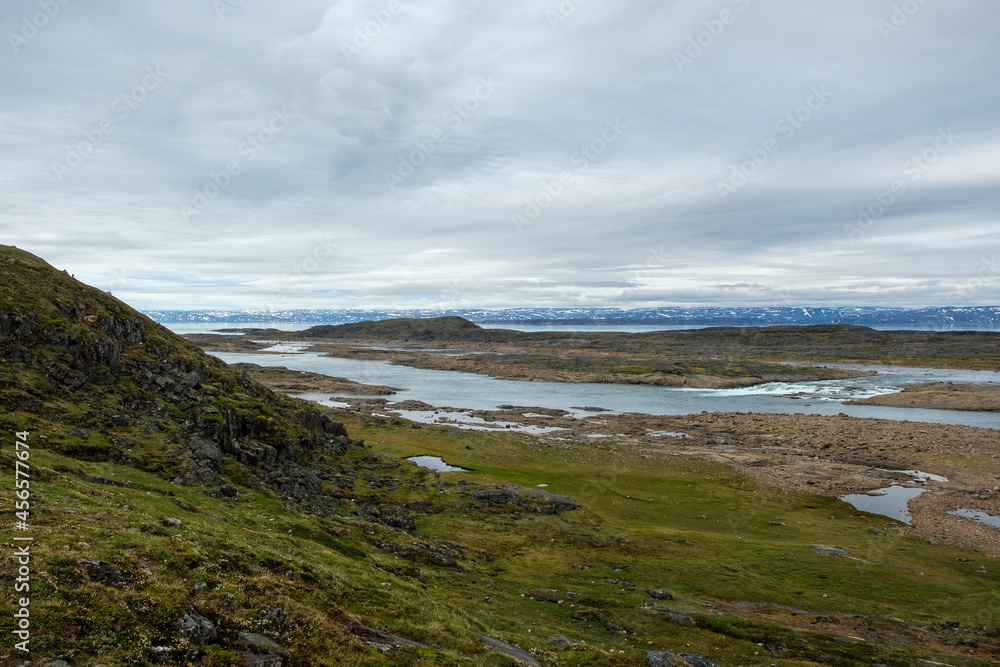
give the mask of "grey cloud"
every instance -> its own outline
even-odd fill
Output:
[[[278,294],[285,307],[427,306],[459,300],[467,306],[733,304],[948,304],[964,289],[979,299],[997,299],[999,278],[970,283],[982,258],[995,254],[1000,167],[998,9],[988,1],[929,2],[884,36],[895,2],[848,0],[831,6],[784,1],[584,3],[563,17],[558,2],[405,0],[384,26],[387,3],[308,1],[280,7],[245,2],[218,16],[212,2],[70,2],[16,52],[9,40],[39,8],[33,0],[8,2],[1,17],[0,82],[0,135],[3,239],[33,251],[144,308],[254,307]],[[906,161],[932,146],[939,129],[951,127],[961,138],[915,181],[905,170]],[[855,239],[844,231],[897,179],[908,188]],[[779,147],[723,200],[718,188],[770,141]],[[90,151],[61,180],[55,167],[90,142]],[[155,87],[130,97],[152,66],[167,74]],[[611,142],[600,136],[609,118],[628,127]],[[703,42],[699,54],[679,69],[676,54],[686,54],[691,40]],[[279,133],[268,128],[276,110],[292,116]],[[817,88],[831,93],[802,112]],[[336,251],[317,259],[317,247],[336,242]],[[539,213],[519,228],[511,216]],[[353,41],[367,28],[370,42],[361,48]],[[106,118],[115,128],[93,140]],[[719,29],[723,9],[736,18]]]

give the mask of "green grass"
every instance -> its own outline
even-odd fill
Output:
[[[682,458],[638,459],[611,442],[557,449],[520,435],[448,434],[444,429],[352,423],[353,435],[384,442],[379,451],[394,457],[433,454],[473,472],[435,475],[385,457],[375,460],[366,449],[354,450],[337,465],[355,468],[354,502],[328,518],[291,512],[277,498],[244,487],[239,502],[217,500],[131,467],[72,459],[36,444],[32,451],[34,510],[32,516],[37,584],[32,594],[39,650],[48,655],[87,655],[113,665],[148,664],[155,646],[184,646],[174,624],[188,602],[217,623],[221,632],[263,631],[315,665],[465,664],[502,665],[502,657],[484,651],[471,632],[481,632],[535,651],[544,665],[634,665],[650,647],[701,654],[725,665],[750,663],[762,642],[780,643],[794,652],[788,657],[768,657],[768,664],[803,665],[823,654],[840,656],[844,665],[903,664],[919,658],[943,661],[932,649],[901,644],[844,644],[833,636],[855,634],[851,618],[830,630],[782,607],[803,609],[812,614],[865,614],[869,625],[899,625],[891,617],[921,626],[952,619],[967,625],[997,623],[982,617],[998,578],[978,572],[977,562],[959,563],[953,551],[895,533],[891,520],[863,519],[840,501],[763,489],[721,465]],[[435,512],[417,514],[416,541],[464,544],[463,571],[414,562],[377,548],[385,540],[408,544],[415,538],[356,518],[354,507],[377,498],[383,503],[430,502]],[[554,516],[512,513],[480,507],[464,494],[459,479],[480,484],[549,484],[549,490],[582,500],[584,508]],[[434,649],[384,655],[342,629],[352,619],[433,645]],[[88,581],[77,561],[81,558],[102,559],[136,576],[124,591]],[[694,617],[696,625],[679,625],[642,609],[648,586],[669,590],[677,599],[666,603]],[[290,611],[294,626],[280,632],[257,618],[259,610],[276,605]],[[862,560],[819,556],[812,544],[837,544]],[[231,647],[215,646],[210,652],[214,665],[239,664]],[[551,648],[546,640],[557,633],[581,642],[577,647]],[[6,447],[0,458],[3,487],[10,487],[11,455]],[[395,492],[364,482],[364,474],[395,480]],[[556,589],[555,602],[521,595],[532,589]],[[134,489],[89,483],[92,476],[133,483]],[[604,620],[626,627],[627,636],[607,631]],[[167,515],[182,519],[180,529],[163,524]],[[985,664],[948,655],[949,664]],[[178,507],[178,499],[197,508],[194,514]],[[628,579],[634,586],[608,583],[607,578]],[[882,538],[867,531],[871,526],[890,532]],[[11,512],[9,494],[0,505],[1,512]],[[567,590],[580,595],[575,601],[561,597]],[[574,612],[599,620],[574,620]]]
[[[942,621],[959,621],[964,628],[1000,625],[997,569],[983,558],[911,538],[892,521],[862,516],[838,500],[765,489],[723,465],[677,456],[652,456],[606,440],[554,447],[526,435],[476,433],[340,414],[352,437],[379,443],[377,451],[314,442],[305,424],[322,417],[315,406],[273,394],[102,292],[88,288],[20,250],[1,248],[17,262],[0,264],[0,349],[6,356],[0,371],[0,488],[13,490],[13,432],[31,430],[32,660],[44,665],[59,657],[73,664],[139,665],[180,664],[189,646],[176,623],[189,604],[215,623],[220,638],[205,649],[216,667],[244,664],[233,640],[243,631],[265,632],[295,656],[295,665],[507,665],[508,659],[481,646],[476,631],[530,649],[543,665],[635,666],[649,647],[704,655],[723,665],[916,664],[920,659],[954,665],[982,665],[996,655],[995,630],[980,634],[984,647],[975,660],[968,649],[928,640]],[[264,477],[276,467],[258,464],[231,446],[219,480],[240,487],[239,501],[211,498],[207,488],[170,483],[189,467],[180,445],[192,433],[225,440],[225,427],[244,434],[227,445],[281,452],[321,477],[321,491],[300,506]],[[580,501],[582,508],[552,516],[485,506],[471,497],[472,484],[539,484]],[[394,632],[429,646],[383,653],[347,629],[358,623]],[[79,559],[101,560],[128,573],[128,585],[118,588],[90,580]],[[667,604],[694,620],[686,625],[644,608],[647,587],[667,589],[677,598]],[[471,472],[434,475],[398,459],[418,454],[436,455]],[[756,372],[759,366],[705,359],[682,372]],[[876,349],[883,335],[831,328],[822,342],[835,348],[846,335]],[[287,627],[263,620],[259,612],[275,606],[289,612]],[[814,544],[835,544],[856,558],[821,557]],[[866,633],[857,615],[884,638],[856,644],[843,638]],[[631,362],[624,354],[605,362],[646,364],[648,351],[639,345]],[[0,492],[0,514],[12,520],[14,495]],[[554,634],[580,643],[556,649],[546,642]],[[0,633],[9,637],[15,622],[9,613],[0,618]],[[791,652],[781,656],[767,654],[766,643],[780,643]],[[15,563],[8,550],[2,570],[6,587]],[[3,643],[0,663],[22,659]],[[840,625],[814,623],[816,615],[837,615]],[[410,533],[391,526],[409,518],[416,522]],[[608,631],[606,621],[625,627],[628,634]],[[755,334],[734,347],[760,344]],[[459,566],[440,565],[442,552]],[[201,386],[184,375],[198,371]],[[622,341],[597,337],[594,345]],[[466,325],[449,322],[463,336]]]

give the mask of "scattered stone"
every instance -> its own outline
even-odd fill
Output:
[[[875,528],[870,528],[869,527],[868,532],[873,534],[883,536],[887,534],[885,532]]]
[[[839,624],[840,622],[838,618],[834,616],[817,616],[815,623],[835,623]]]
[[[90,439],[89,433],[85,429],[79,428],[74,428],[69,431],[68,435],[71,437],[75,437],[85,441]]]
[[[517,647],[481,634],[475,633],[483,642],[486,647],[507,656],[519,663],[528,667],[542,667],[531,654]]]
[[[739,569],[731,566],[729,565],[722,564],[721,567],[726,570],[733,573],[739,572]]]
[[[196,582],[193,587],[195,591],[201,591],[205,590],[209,587],[208,586],[207,582],[201,581],[200,582]]]
[[[564,599],[574,600],[578,600],[581,596],[579,593],[566,591],[563,595]]]
[[[189,607],[185,613],[177,623],[182,634],[197,644],[201,645],[214,643],[217,638],[217,631],[213,623],[208,619],[198,613],[193,607]]]
[[[174,500],[175,504],[179,507],[184,510],[192,513],[196,513],[197,511],[196,509],[187,503],[180,500]]]
[[[698,655],[687,653],[682,653],[681,656],[691,667],[722,667],[714,662]]]
[[[675,623],[685,625],[692,625],[696,624],[695,619],[675,609],[669,608],[654,602],[647,602],[643,605],[643,609],[657,613],[663,614],[669,618],[669,620]]]
[[[258,619],[275,627],[281,632],[286,631],[288,624],[288,613],[283,609],[279,607],[269,607],[261,610],[258,614]]]
[[[548,641],[549,646],[576,646],[578,643],[563,636],[551,636]]]
[[[586,611],[576,611],[570,617],[576,620],[598,622],[605,622],[602,618],[596,614],[592,612]]]
[[[720,667],[718,664],[695,654],[685,653],[678,655],[668,651],[650,651],[645,654],[646,661],[649,667]]]
[[[821,545],[815,544],[813,546],[815,553],[826,556],[837,557],[851,557],[852,554],[843,548],[831,545]]]
[[[176,527],[181,527],[183,524],[182,520],[177,517],[171,516],[161,517],[162,525]]]
[[[772,656],[779,657],[789,656],[792,651],[783,645],[775,643],[765,643],[764,647]]]
[[[673,595],[661,589],[647,588],[646,591],[649,596],[657,600],[673,600]]]
[[[416,562],[447,567],[454,567],[462,571],[463,569],[456,560],[465,558],[461,551],[441,544],[411,544],[407,545],[390,542],[377,544],[378,548]]]
[[[199,647],[192,647],[185,653],[183,663],[185,665],[206,665],[210,664],[208,657],[204,650]]]
[[[79,559],[77,562],[84,566],[91,581],[114,587],[124,587],[127,583],[131,576],[116,567],[102,561],[87,559]]]
[[[532,589],[526,592],[528,597],[538,600],[552,602],[557,602],[559,599],[558,591],[553,589]]]
[[[606,629],[611,632],[620,633],[625,633],[626,629],[623,627],[609,621],[605,623]]]
[[[379,629],[373,628],[359,624],[350,624],[348,625],[342,625],[348,632],[366,641],[371,645],[379,645],[391,648],[392,646],[408,647],[422,647],[427,648],[426,645]]]
[[[682,540],[677,540],[677,543],[683,545],[688,546],[692,546],[693,544],[694,543],[687,539],[680,539]]]
[[[247,667],[281,667],[291,658],[290,654],[279,645],[268,637],[258,633],[243,632],[239,634],[236,644],[236,648],[247,653],[246,662]]]

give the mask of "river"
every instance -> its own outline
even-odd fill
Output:
[[[845,380],[793,383],[771,383],[740,389],[697,389],[615,384],[532,382],[497,379],[477,374],[413,368],[376,361],[357,360],[328,357],[315,353],[288,352],[279,354],[213,353],[228,363],[245,362],[308,371],[346,378],[362,383],[393,386],[402,389],[389,400],[419,400],[434,406],[470,409],[492,409],[505,404],[560,409],[579,415],[588,414],[581,407],[600,407],[612,412],[633,412],[660,415],[676,415],[709,412],[747,412],[834,415],[842,413],[855,417],[966,425],[1000,429],[1000,413],[895,408],[865,405],[844,405],[843,401],[899,391],[906,384],[946,381],[961,383],[1000,383],[1000,372],[843,365],[839,367],[878,371],[878,375]],[[302,397],[331,405],[328,394],[309,394]],[[296,345],[286,345],[277,349],[294,350]],[[791,399],[789,394],[798,394],[801,398]]]

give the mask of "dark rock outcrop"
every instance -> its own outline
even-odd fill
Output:
[[[128,584],[131,576],[118,568],[105,562],[89,559],[79,559],[78,563],[83,565],[90,580],[109,586],[122,588]]]
[[[476,488],[469,496],[487,505],[497,507],[507,505],[513,505],[521,508],[529,512],[544,514],[555,514],[561,511],[568,511],[581,508],[579,503],[570,498],[539,489],[527,489],[511,484],[497,486],[485,486]]]
[[[215,642],[217,638],[217,631],[215,626],[211,621],[200,614],[194,608],[189,607],[185,613],[177,622],[177,624],[182,634],[193,642],[199,645],[210,644]]]
[[[291,657],[290,653],[268,637],[261,634],[244,632],[239,634],[236,644],[236,648],[247,653],[245,660],[246,667],[282,667],[287,664]]]

